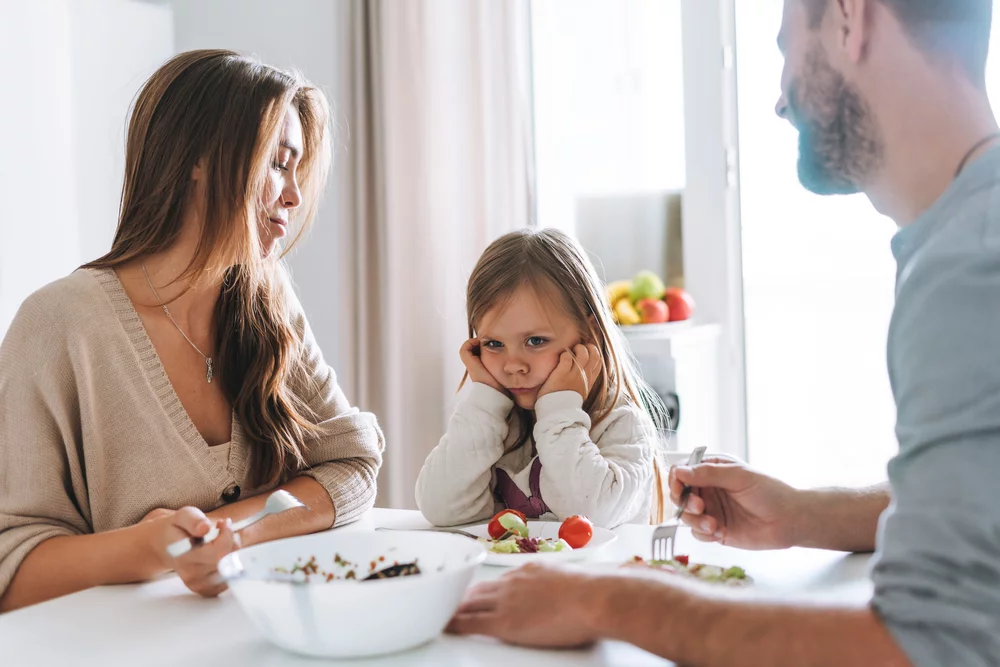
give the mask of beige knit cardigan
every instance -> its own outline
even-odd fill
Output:
[[[100,532],[133,525],[154,508],[178,508],[189,504],[208,512],[234,499],[234,489],[239,485],[242,499],[265,492],[267,488],[253,488],[248,475],[249,445],[235,417],[228,467],[215,457],[185,412],[128,296],[113,270],[81,269],[31,295],[20,308],[0,348],[0,596],[5,591],[23,558],[39,543],[54,536]],[[384,440],[375,417],[351,407],[316,344],[297,300],[291,297],[290,317],[302,337],[302,366],[291,387],[317,413],[320,434],[303,443],[308,469],[303,472],[323,484],[335,503],[337,525],[354,520],[373,505]]]

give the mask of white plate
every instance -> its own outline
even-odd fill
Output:
[[[616,540],[617,536],[610,530],[594,526],[592,540],[584,547],[570,551],[556,552],[505,554],[492,552],[486,544],[487,554],[485,564],[509,567],[516,567],[531,562],[571,562],[589,559],[600,550]],[[557,521],[528,521],[529,536],[533,537],[558,539],[558,532],[562,523]],[[488,523],[462,529],[479,537],[489,538]]]

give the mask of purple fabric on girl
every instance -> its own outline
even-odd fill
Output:
[[[527,518],[536,519],[550,511],[541,496],[540,487],[540,475],[542,464],[540,458],[535,458],[532,463],[529,478],[529,488],[532,495],[530,498],[515,484],[507,472],[500,468],[496,469],[496,480],[495,491],[497,496],[506,508],[522,512]]]

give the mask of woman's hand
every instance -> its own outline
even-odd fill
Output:
[[[466,341],[462,346],[460,350],[460,356],[468,372],[470,379],[474,382],[489,386],[501,393],[505,393],[505,389],[490,373],[486,368],[481,359],[480,354],[481,347],[479,339],[473,338]]]
[[[190,590],[205,597],[214,597],[226,590],[227,586],[218,575],[217,567],[220,560],[226,555],[240,548],[241,544],[239,536],[233,532],[231,520],[227,519],[212,522],[203,512],[193,507],[185,507],[174,512],[166,511],[157,517],[143,520],[138,526],[145,530],[146,545],[154,559],[166,570],[174,570]],[[185,538],[204,537],[214,525],[218,527],[219,535],[211,542],[194,547],[188,552],[176,559],[170,556],[167,550],[168,545]]]
[[[561,355],[559,363],[542,386],[538,394],[539,398],[547,394],[562,391],[574,391],[578,393],[586,400],[594,383],[599,376],[603,365],[603,360],[597,347],[592,344],[577,344],[573,349],[564,351]]]
[[[139,523],[154,520],[165,516],[169,516],[176,512],[173,510],[162,508],[156,508],[151,511],[142,518]]]

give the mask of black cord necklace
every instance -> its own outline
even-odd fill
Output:
[[[963,170],[974,153],[980,148],[992,141],[1000,137],[1000,132],[996,133],[993,133],[982,138],[973,145],[961,160],[955,174],[956,179],[960,175]]]

